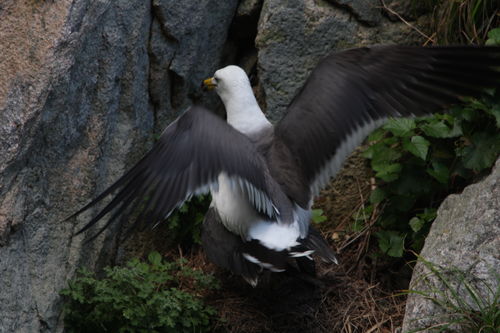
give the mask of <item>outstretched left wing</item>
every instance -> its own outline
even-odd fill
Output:
[[[132,214],[138,214],[131,228],[156,224],[164,220],[177,207],[192,196],[208,192],[211,187],[218,186],[218,176],[223,173],[233,182],[234,186],[239,186],[256,209],[271,217],[275,215],[275,208],[269,194],[267,181],[269,181],[266,164],[249,139],[212,113],[202,107],[194,106],[167,127],[156,144],[134,167],[91,202],[68,218],[69,219],[87,210],[108,196],[115,194],[110,202],[77,233],[80,233],[90,228],[106,215],[114,210],[110,218],[94,237],[98,235],[108,226],[121,216],[120,222],[124,221]]]

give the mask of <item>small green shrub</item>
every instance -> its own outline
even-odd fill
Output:
[[[414,320],[423,320],[430,323],[406,333],[427,332],[449,332],[459,327],[463,332],[478,333],[498,333],[500,329],[500,276],[494,270],[490,271],[491,282],[484,280],[480,280],[468,273],[457,268],[441,267],[420,257],[419,261],[423,264],[427,272],[419,277],[417,283],[422,290],[407,290],[405,294],[416,294],[432,302],[440,309],[442,313],[423,318],[418,318]]]
[[[377,187],[370,195],[369,204],[365,209],[368,217],[376,204],[383,208],[376,224],[380,231],[375,234],[382,252],[394,257],[402,257],[405,246],[419,251],[432,222],[436,216],[436,209],[448,194],[459,192],[467,185],[478,179],[491,168],[500,153],[500,93],[491,91],[479,99],[468,99],[466,104],[452,108],[448,114],[436,114],[430,117],[411,119],[391,119],[385,126],[371,134],[368,140],[370,145],[363,154],[369,159],[377,181]],[[354,223],[359,224],[358,218]]]
[[[65,326],[67,332],[199,332],[208,331],[209,325],[216,313],[214,309],[205,305],[199,295],[202,290],[218,288],[213,277],[187,267],[182,259],[176,262],[165,262],[159,253],[153,252],[148,257],[148,262],[143,262],[136,259],[129,261],[125,267],[105,267],[103,279],[96,278],[95,274],[85,269],[80,269],[75,279],[69,282],[69,287],[61,291],[66,301],[64,306]]]
[[[201,196],[197,196],[193,197],[172,213],[165,222],[168,226],[170,233],[173,237],[176,243],[180,243],[184,241],[191,243],[192,242],[199,244],[201,244],[201,226],[206,212],[210,204],[211,199],[210,195],[205,195]]]

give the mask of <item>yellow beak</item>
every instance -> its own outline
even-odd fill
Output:
[[[209,90],[213,90],[216,86],[216,85],[215,81],[213,77],[209,78],[204,80],[202,85],[204,89]]]

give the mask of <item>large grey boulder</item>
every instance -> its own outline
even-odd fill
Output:
[[[164,126],[168,119],[177,116],[182,109],[201,97],[197,92],[199,82],[219,66],[229,26],[236,9],[237,1],[198,0],[194,1],[101,1],[79,0],[51,1],[22,1],[6,0],[0,8],[0,137],[0,332],[52,332],[62,329],[59,291],[74,273],[75,267],[82,265],[93,267],[113,261],[119,248],[114,236],[118,230],[111,230],[87,245],[81,237],[70,238],[78,228],[74,221],[62,223],[62,219],[100,192],[141,156],[150,143],[153,131]],[[91,216],[87,213],[79,221]]]
[[[432,226],[420,255],[439,269],[445,278],[455,286],[462,299],[468,303],[471,307],[477,309],[461,278],[452,272],[456,269],[465,273],[468,282],[478,290],[480,299],[493,301],[493,292],[500,287],[498,278],[500,274],[500,158],[491,174],[479,183],[468,186],[461,194],[451,195],[443,202],[438,211],[438,215]],[[414,329],[428,327],[433,324],[444,321],[443,309],[431,301],[412,293],[408,298],[403,327],[403,333]],[[413,290],[429,292],[430,285],[442,290],[446,290],[434,273],[424,277],[429,271],[428,267],[422,262],[418,262],[415,267],[410,286]],[[460,333],[460,328],[456,327],[453,329]]]
[[[333,51],[356,47],[383,43],[414,44],[423,42],[422,37],[413,29],[400,21],[391,21],[384,13],[378,1],[358,0],[294,0],[284,1],[264,0],[259,22],[256,43],[258,51],[258,63],[259,81],[265,96],[268,117],[275,121],[279,120],[284,114],[286,107],[302,85],[310,72],[320,60]]]

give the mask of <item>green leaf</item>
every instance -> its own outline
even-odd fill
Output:
[[[469,122],[473,120],[477,113],[475,110],[469,107],[459,106],[455,106],[450,109],[450,112],[456,119]]]
[[[440,138],[445,138],[449,137],[449,136],[452,131],[443,121],[434,121],[432,122],[422,126],[422,129],[426,135],[433,137]]]
[[[496,28],[491,30],[488,32],[488,38],[485,44],[488,46],[500,46],[500,28]]]
[[[474,98],[469,101],[469,106],[477,110],[487,111],[489,108],[489,106],[484,103],[486,102]]]
[[[398,233],[394,231],[380,231],[375,234],[378,239],[379,248],[385,253],[393,257],[402,257],[404,249],[404,242],[405,236]]]
[[[378,239],[378,243],[379,247],[382,251],[382,252],[387,253],[389,250],[391,246],[390,241],[390,236],[388,231],[381,231],[377,233],[376,234],[376,235]]]
[[[426,160],[427,155],[430,142],[421,136],[414,136],[409,140],[404,140],[403,143],[403,147],[408,151],[423,160]]]
[[[414,232],[418,232],[423,226],[425,222],[425,221],[417,217],[412,217],[414,218],[410,219],[409,224],[412,229]]]
[[[449,169],[444,164],[437,161],[433,161],[432,164],[432,169],[430,168],[426,169],[427,173],[433,177],[439,182],[443,184],[447,184],[449,179],[450,173]]]
[[[371,204],[376,204],[381,202],[386,197],[386,193],[379,187],[377,187],[371,192],[370,197],[369,199]]]
[[[396,236],[391,238],[391,247],[388,251],[387,253],[389,256],[396,257],[402,257],[404,249],[404,241],[405,237],[403,236]]]
[[[324,213],[322,209],[313,209],[311,218],[314,223],[319,223],[323,222],[327,220],[327,217],[323,215]]]
[[[491,108],[487,111],[495,118],[496,123],[496,127],[499,128],[500,128],[500,104],[496,104]]]
[[[373,168],[376,172],[376,177],[380,178],[387,182],[390,182],[398,178],[399,172],[400,172],[402,168],[401,164],[397,163],[393,163],[391,164],[382,164],[374,165]]]
[[[432,221],[436,218],[437,214],[437,209],[435,208],[425,208],[423,213],[421,213],[417,214],[417,216],[426,222],[428,222]]]
[[[458,153],[463,159],[463,163],[466,168],[472,169],[477,172],[492,166],[500,152],[500,133],[493,135],[490,133],[484,132],[474,133],[471,140],[472,144],[458,151]]]
[[[426,135],[434,137],[443,138],[451,138],[459,136],[463,134],[462,128],[462,124],[463,120],[462,117],[457,117],[457,115],[461,115],[463,112],[463,107],[455,109],[453,112],[446,114],[436,114],[431,117],[427,118],[425,122],[420,126]]]
[[[391,149],[385,139],[383,141],[373,145],[367,148],[363,153],[363,157],[367,158],[372,160],[372,164],[376,164],[394,161],[395,160],[401,157],[401,153],[395,149]]]
[[[400,137],[407,137],[412,135],[413,134],[412,130],[416,128],[416,124],[414,119],[408,118],[397,118],[393,119],[390,119],[383,128],[389,131],[394,135]]]
[[[158,266],[160,266],[162,261],[162,257],[158,252],[154,251],[148,255],[148,259],[151,264]]]
[[[453,126],[447,136],[449,138],[459,137],[459,136],[463,135],[462,123],[463,122],[457,119],[454,119],[453,122]]]
[[[187,213],[189,209],[189,207],[188,203],[185,203],[178,208],[179,212],[183,213]]]
[[[386,133],[386,131],[382,128],[380,128],[376,130],[369,135],[367,141],[370,142],[376,142],[381,140],[385,137]]]

